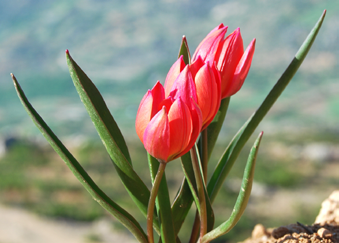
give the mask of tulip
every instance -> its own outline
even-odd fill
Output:
[[[165,91],[159,80],[154,87],[145,94],[139,106],[136,119],[136,131],[146,150],[154,157],[164,162],[168,162],[181,156],[190,150],[199,135],[195,135],[195,131],[201,131],[201,117],[199,117],[200,108],[194,103],[192,98],[184,100],[180,95],[179,91],[175,97],[169,96],[165,99]]]
[[[206,128],[211,123],[219,108],[221,99],[221,94],[220,75],[215,66],[204,62],[200,57],[190,65],[186,65],[183,69],[182,58],[181,56],[172,66],[167,76],[165,84],[165,96],[168,94],[175,98],[179,91],[181,97],[185,100],[189,99],[192,97],[194,101],[199,107],[201,111],[202,121],[202,130]]]
[[[204,63],[200,56],[199,56],[197,60],[190,65],[190,69],[196,87],[197,97],[197,103],[202,113],[202,118],[203,122],[202,131],[211,123],[219,108],[221,100],[221,80],[220,75],[214,64],[209,66],[209,62]]]
[[[221,97],[224,98],[232,96],[239,91],[243,84],[250,68],[255,48],[255,40],[254,38],[244,52],[243,42],[239,28],[224,39],[224,36],[228,28],[221,24],[210,32],[206,37],[199,45],[194,54],[192,60],[195,61],[200,56],[205,62],[216,63],[216,64],[221,76]]]
[[[184,68],[186,65],[184,61],[182,54],[177,61],[173,64],[168,73],[166,77],[164,87],[165,85],[165,95],[167,98],[170,92],[170,88],[171,86],[172,87],[174,82],[180,73]],[[169,88],[166,89],[166,87],[170,87]]]

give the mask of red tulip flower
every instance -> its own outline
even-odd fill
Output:
[[[206,128],[211,123],[219,108],[221,99],[221,92],[220,75],[215,66],[205,62],[199,57],[190,65],[185,65],[181,56],[172,66],[166,78],[164,88],[165,86],[165,96],[170,95],[176,98],[177,90],[180,90],[181,97],[193,98],[193,99],[198,105],[201,111],[202,119],[202,130]],[[193,90],[193,94],[189,93]]]
[[[158,82],[153,88],[146,93],[141,102],[137,113],[136,122],[136,131],[145,148],[152,156],[165,162],[168,162],[183,155],[190,150],[197,138],[201,129],[201,119],[200,110],[193,100],[192,98],[188,99],[183,99],[178,91],[176,97],[168,96],[165,100],[165,91],[160,82]],[[196,131],[199,131],[197,135],[195,135]]]
[[[239,28],[225,38],[224,37],[228,28],[221,24],[211,31],[199,45],[194,54],[192,60],[196,61],[199,55],[205,62],[216,63],[216,64],[221,76],[221,97],[224,98],[232,96],[239,91],[243,84],[250,68],[255,48],[255,40],[254,38],[244,52],[243,42]]]

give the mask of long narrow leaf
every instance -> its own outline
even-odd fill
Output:
[[[14,75],[11,75],[18,95],[23,105],[33,121],[43,135],[53,148],[64,161],[79,181],[96,201],[105,209],[114,216],[128,229],[132,232],[139,242],[148,243],[147,237],[137,221],[127,212],[108,197],[95,183],[78,162],[62,143],[52,131],[32,106],[27,99],[24,93]]]
[[[208,137],[208,160],[210,157],[216,142],[221,129],[226,115],[230,100],[230,97],[227,98],[223,99],[221,102],[219,110],[216,115],[214,119],[208,127],[207,129]]]
[[[247,205],[251,192],[254,175],[257,154],[263,134],[262,131],[259,136],[255,142],[250,152],[244,174],[240,191],[236,202],[233,210],[229,219],[213,230],[205,235],[202,239],[200,243],[205,243],[217,238],[222,235],[227,233],[234,227],[241,217]]]
[[[187,181],[185,177],[184,177],[183,181],[179,190],[172,204],[172,211],[173,221],[175,233],[177,235],[180,230],[183,223],[190,209],[193,202],[193,197]]]
[[[300,66],[306,56],[314,41],[323,22],[326,13],[326,9],[294,57],[292,61],[270,92],[256,112],[251,117],[236,135],[235,139],[232,140],[232,144],[227,148],[223,156],[219,162],[208,184],[208,191],[212,202],[213,202],[224,181],[233,165],[241,150],[256,128],[289,83]]]
[[[200,208],[197,187],[195,179],[194,172],[190,155],[189,153],[188,153],[181,157],[181,158],[183,170],[187,181],[191,190],[192,195],[197,207],[198,211],[200,211]],[[212,208],[211,203],[207,195],[207,191],[204,187],[206,198],[205,196],[206,201],[207,219],[207,231],[209,231],[213,229],[214,223],[214,213]]]
[[[147,208],[150,192],[144,183],[132,168],[129,153],[123,137],[117,124],[108,109],[100,93],[94,84],[72,58],[67,50],[66,55],[67,62],[71,76],[77,91],[89,114],[103,143],[104,144],[123,183],[131,197],[144,215],[146,216],[147,212]]]

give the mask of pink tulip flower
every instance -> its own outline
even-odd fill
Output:
[[[216,63],[216,64],[221,76],[221,95],[222,99],[233,95],[239,91],[243,84],[250,68],[255,48],[255,40],[254,38],[244,52],[243,42],[239,28],[225,38],[224,37],[228,28],[221,24],[211,31],[199,45],[193,56],[192,61],[196,61],[199,56],[206,62],[211,64]]]
[[[189,151],[192,147],[198,136],[201,129],[201,116],[199,117],[200,111],[199,107],[194,102],[192,98],[188,99],[184,99],[179,95],[179,91],[175,97],[169,96],[165,99],[165,90],[159,81],[155,86],[145,94],[139,106],[136,119],[136,131],[145,148],[152,156],[165,162],[168,162],[181,156]],[[196,131],[199,131],[197,135],[195,135]]]
[[[196,61],[189,65],[184,66],[182,55],[172,66],[166,78],[165,85],[165,96],[170,95],[176,97],[177,90],[180,90],[180,96],[184,99],[188,99],[192,97],[199,107],[201,111],[202,119],[202,130],[206,128],[211,123],[219,108],[221,99],[221,92],[220,75],[215,66],[204,62],[199,56]]]

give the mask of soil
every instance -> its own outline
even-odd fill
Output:
[[[296,242],[305,243],[339,243],[339,191],[335,191],[322,203],[322,207],[313,225],[304,225],[298,222],[284,226],[273,228],[266,229],[263,225],[259,224],[255,226],[252,232],[252,236],[241,243],[298,243]]]

